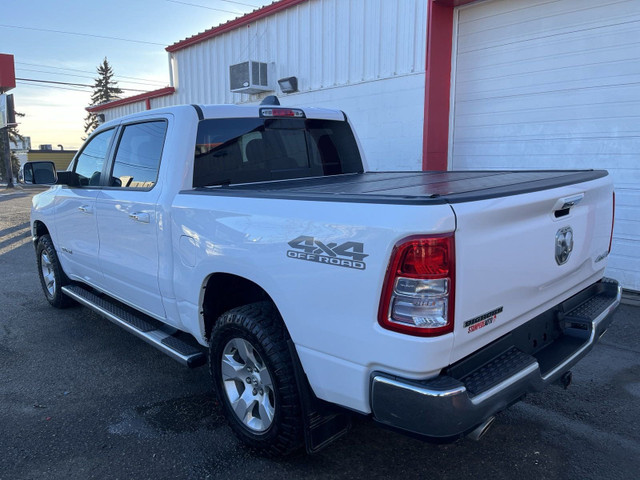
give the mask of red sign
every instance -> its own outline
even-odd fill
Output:
[[[15,74],[14,60],[14,56],[9,54],[0,54],[0,90],[4,90],[5,92],[11,89],[16,87]]]

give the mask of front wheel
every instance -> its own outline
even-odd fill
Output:
[[[232,309],[221,316],[213,330],[210,343],[210,367],[216,393],[232,430],[247,445],[266,454],[283,456],[293,452],[303,446],[303,426],[300,402],[291,358],[288,350],[286,330],[276,309],[271,302],[261,302]]]
[[[65,308],[73,304],[73,300],[66,296],[60,288],[70,282],[63,271],[58,258],[52,241],[49,235],[43,235],[38,241],[36,250],[38,271],[41,284],[45,296],[51,305],[57,308]]]

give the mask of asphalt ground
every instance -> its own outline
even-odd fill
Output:
[[[0,479],[202,479],[221,478],[264,480],[274,478],[328,479],[332,478],[543,479],[640,479],[640,308],[623,304],[616,313],[613,325],[594,350],[573,369],[573,385],[567,390],[554,386],[529,397],[499,415],[492,429],[480,442],[464,439],[450,445],[433,445],[379,428],[366,418],[356,418],[351,433],[312,457],[303,454],[284,460],[268,460],[253,453],[238,442],[228,428],[212,395],[207,367],[191,371],[82,306],[59,311],[49,306],[41,292],[29,230],[28,216],[33,190],[0,191]]]

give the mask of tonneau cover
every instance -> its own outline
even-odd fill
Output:
[[[199,188],[181,193],[267,198],[276,198],[302,200],[369,203],[404,204],[437,204],[466,202],[545,190],[588,181],[603,177],[609,174],[604,170],[580,170],[576,171],[466,171],[444,172],[433,171],[423,172],[374,172],[237,185],[229,185]]]

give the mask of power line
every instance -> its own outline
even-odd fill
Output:
[[[196,4],[181,1],[175,0],[164,0],[171,3],[172,3],[184,5],[201,8],[216,11],[238,15],[244,15],[244,12],[240,12],[222,9]]]
[[[30,82],[51,84],[60,85],[79,87],[83,87],[94,88],[94,85],[82,84],[73,83],[48,80],[33,79],[23,78],[16,77],[16,79],[25,82]],[[131,91],[138,92],[147,92],[148,90],[133,89],[127,88],[121,88],[121,90]]]
[[[22,67],[18,67],[20,71],[34,72],[39,73],[51,74],[56,75],[63,75],[69,77],[85,78],[89,79],[93,79],[96,77],[92,77],[85,75],[81,75],[66,73],[59,73],[41,70],[24,68]],[[123,81],[123,83],[143,85],[146,85],[154,87],[164,85],[160,83],[152,83],[129,81]]]
[[[18,81],[15,83],[22,85],[32,87],[46,88],[64,90],[77,92],[84,93],[84,94],[91,93],[86,90],[76,88],[60,87],[48,85],[42,85],[38,84],[26,83],[22,81]]]
[[[236,4],[250,7],[255,8],[261,8],[258,6],[254,5],[240,2],[231,0],[220,0],[220,1],[228,3]]]
[[[27,82],[48,83],[55,84],[71,86],[82,87],[87,87],[92,88],[92,85],[82,84],[78,84],[66,82],[52,81],[41,80],[16,77],[16,80],[19,80]]]
[[[19,29],[37,31],[70,35],[89,37],[98,38],[121,41],[143,44],[165,46],[165,44],[161,43],[151,42],[139,40],[128,39],[119,37],[115,37],[99,35],[84,33],[64,31],[31,27],[28,27],[13,25],[0,24],[0,27],[5,28]]]
[[[48,65],[22,62],[15,62],[16,65],[25,65],[46,68],[61,70],[71,71],[83,73],[88,73],[95,76],[96,72],[94,71],[89,71],[77,69],[67,68]],[[164,85],[164,83],[148,79],[136,77],[132,77],[119,75],[114,74],[114,77],[121,78],[147,81],[153,83],[157,83],[160,85]]]

